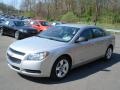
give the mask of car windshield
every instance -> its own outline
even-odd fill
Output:
[[[45,26],[49,26],[48,22],[41,22],[40,21],[41,25]]]
[[[15,26],[25,26],[25,22],[23,21],[14,21]]]
[[[30,24],[33,25],[38,25],[37,21],[31,21]]]
[[[42,32],[38,35],[39,37],[53,40],[64,42],[68,42],[73,38],[80,28],[71,27],[63,26],[54,26],[56,27],[52,27],[47,30]]]

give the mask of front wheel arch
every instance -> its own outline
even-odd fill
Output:
[[[4,35],[4,30],[2,26],[0,29],[0,34],[1,36]]]
[[[21,39],[21,32],[19,31],[15,31],[14,36],[17,40]],[[19,36],[16,36],[16,32],[18,35]]]
[[[69,61],[72,66],[72,60],[71,56],[67,54],[64,54],[60,56],[56,59],[63,57],[69,58],[68,59]]]
[[[52,67],[51,71],[50,78],[54,80],[61,80],[59,78],[55,78],[53,74],[54,71],[52,70],[55,68],[55,64],[62,58],[66,58],[68,61],[70,65],[69,68],[70,71],[72,65],[72,61],[71,57],[67,54],[65,54],[60,56],[55,60],[55,61]],[[69,74],[69,71],[68,72]],[[63,78],[64,78],[64,77],[63,76]],[[61,79],[62,79],[62,78],[61,77]]]

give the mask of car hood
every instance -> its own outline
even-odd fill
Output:
[[[42,38],[34,36],[34,37],[27,38],[22,40],[17,41],[10,45],[10,48],[15,49],[13,50],[19,51],[25,53],[31,53],[40,52],[53,50],[62,46],[66,44],[67,43],[52,40]]]

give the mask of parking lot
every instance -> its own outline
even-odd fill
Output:
[[[47,89],[52,90],[120,90],[120,52],[120,35],[116,35],[116,44],[112,60],[110,61],[105,61],[101,59],[99,60],[86,65],[82,66],[71,71],[69,75],[64,79],[60,81],[52,81],[48,78],[35,78],[24,76],[22,76],[10,69],[9,68],[7,65],[6,58],[6,51],[9,45],[16,40],[10,37],[4,36],[0,37],[0,90],[49,90]]]

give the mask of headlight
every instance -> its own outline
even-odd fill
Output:
[[[36,53],[27,55],[25,59],[28,60],[39,60],[37,61],[42,60],[48,56],[48,52],[39,52],[41,53]]]

